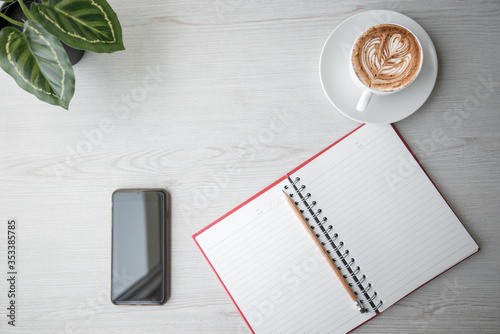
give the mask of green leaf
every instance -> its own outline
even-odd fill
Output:
[[[43,0],[42,4],[32,3],[31,10],[36,21],[40,23],[45,29],[73,48],[87,50],[100,53],[110,53],[115,51],[124,50],[121,27],[118,18],[116,14],[106,0]]]
[[[48,103],[61,106],[68,110],[69,103],[74,94],[75,80],[73,69],[66,53],[59,40],[48,32],[39,24],[33,21],[25,21],[23,33],[12,27],[3,28],[0,32],[0,65],[5,72],[12,76],[21,88],[34,95],[39,99]]]

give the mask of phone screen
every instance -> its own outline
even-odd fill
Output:
[[[163,304],[166,300],[166,221],[167,217],[166,210],[167,201],[165,192],[160,190],[118,190],[113,193],[112,200],[112,244],[111,299],[114,304]]]

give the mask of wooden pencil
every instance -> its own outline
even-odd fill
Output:
[[[352,300],[353,300],[357,308],[359,309],[361,313],[365,313],[366,309],[362,307],[362,305],[341,273],[328,254],[325,250],[305,219],[293,201],[287,193],[283,191],[289,205],[310,236],[325,258],[327,262]]]

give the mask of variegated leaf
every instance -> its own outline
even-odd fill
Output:
[[[42,4],[33,3],[31,10],[35,20],[41,24],[45,29],[57,37],[63,42],[73,48],[87,50],[100,53],[110,53],[115,51],[124,50],[121,28],[119,21],[116,14],[106,0],[43,0]]]
[[[59,40],[48,32],[39,24],[33,21],[25,21],[23,33],[12,27],[3,28],[0,32],[0,65],[9,75],[13,77],[19,86],[28,92],[33,94],[40,100],[68,109],[69,103],[74,93],[75,81],[74,72],[67,55]]]

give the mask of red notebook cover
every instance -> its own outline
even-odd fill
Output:
[[[287,178],[292,174],[296,172],[320,156],[331,148],[363,127],[366,124],[362,124],[312,157],[292,170],[288,173],[271,184],[233,209],[228,212],[204,228],[193,235],[192,237],[195,242],[207,261],[221,283],[245,321],[252,333],[256,333],[253,329],[221,278],[216,270],[208,258],[203,249],[195,238],[198,236],[243,207],[257,198]],[[415,155],[410,148],[395,126],[391,124],[397,134],[408,150],[412,155],[435,187],[435,185],[430,178],[428,174],[422,166]],[[452,266],[418,287],[406,295],[405,297],[422,286],[426,284],[463,261],[468,258],[468,257]],[[381,313],[377,310],[373,317],[372,317],[350,331],[351,332],[375,317]],[[441,196],[442,195],[436,187]],[[479,251],[479,249],[475,252]]]

